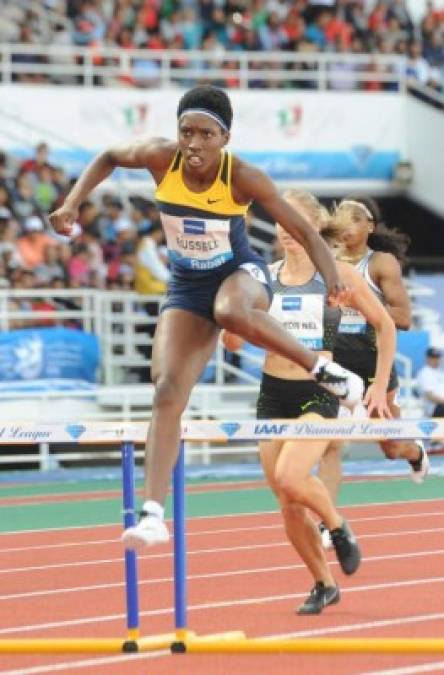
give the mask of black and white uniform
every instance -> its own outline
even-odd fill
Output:
[[[273,301],[269,312],[275,318],[301,343],[314,351],[333,351],[334,344],[342,311],[338,308],[329,307],[327,303],[327,289],[321,276],[316,272],[310,281],[301,285],[285,286],[280,280],[280,272],[283,265],[283,260],[270,266],[273,294]],[[316,413],[326,418],[336,418],[339,410],[339,402],[337,397],[326,390],[313,380],[295,380],[279,378],[263,373],[257,405],[257,419],[280,418],[295,418],[308,413]]]
[[[335,344],[333,356],[334,360],[342,366],[356,373],[364,380],[366,389],[374,380],[377,358],[377,350],[375,329],[368,323],[363,315],[356,310],[346,307],[343,311],[338,334]],[[369,271],[370,261],[375,252],[368,248],[366,254],[354,266],[380,301],[385,304],[383,293],[371,278]],[[398,388],[398,380],[395,367],[393,364],[387,391],[392,391]]]

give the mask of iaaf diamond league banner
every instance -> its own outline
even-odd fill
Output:
[[[275,180],[332,179],[367,179],[390,180],[397,162],[405,156],[406,138],[405,100],[403,96],[391,93],[352,93],[280,91],[239,91],[230,93],[234,110],[234,121],[230,149],[261,168]],[[100,89],[47,87],[27,88],[3,86],[0,101],[0,147],[9,152],[28,157],[31,146],[45,140],[51,147],[51,162],[67,166],[70,175],[77,175],[94,154],[108,147],[140,138],[153,136],[176,137],[176,107],[183,90],[148,91],[105,88]],[[148,180],[145,171],[130,174],[142,180]]]
[[[365,441],[384,439],[444,439],[444,419],[392,420],[375,420],[346,418],[332,420],[291,422],[286,420],[214,421],[185,421],[182,425],[182,436],[183,440],[202,441],[233,441],[281,439],[289,438],[309,440],[334,439],[361,440]],[[120,442],[144,443],[148,428],[148,423],[116,423],[104,422],[82,423],[82,421],[74,421],[61,424],[40,424],[0,423],[0,445],[12,444],[49,443],[71,442],[76,443],[105,443],[114,444]]]

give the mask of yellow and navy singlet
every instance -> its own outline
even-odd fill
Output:
[[[182,177],[183,157],[178,151],[156,191],[155,196],[166,238],[173,278],[192,279],[208,276],[214,276],[214,272],[226,272],[229,267],[234,269],[247,260],[256,259],[257,255],[250,249],[245,226],[245,216],[249,206],[237,204],[232,197],[231,186],[232,154],[226,151],[221,151],[221,159],[218,173],[214,182],[206,191],[199,193],[189,190]]]
[[[306,347],[314,351],[333,351],[341,315],[341,309],[337,307],[330,307],[327,302],[327,290],[324,280],[317,271],[307,283],[287,286],[281,283],[280,274],[284,261],[279,261],[269,267],[272,282],[273,298],[269,313],[276,319],[300,342]]]

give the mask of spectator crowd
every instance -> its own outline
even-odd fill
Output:
[[[0,36],[4,43],[74,45],[91,49],[97,66],[106,64],[107,57],[100,54],[103,47],[118,47],[124,50],[139,48],[151,50],[202,50],[220,59],[220,65],[233,72],[233,76],[219,81],[222,86],[239,87],[235,61],[225,53],[256,51],[264,53],[264,61],[259,63],[258,68],[272,68],[274,64],[266,62],[266,53],[273,50],[311,54],[316,52],[400,55],[406,56],[406,75],[415,80],[441,90],[444,82],[444,9],[435,6],[433,1],[428,2],[426,11],[419,24],[414,24],[406,0],[106,0],[47,0],[29,5],[9,0],[3,0],[4,5]],[[159,68],[158,61],[144,59],[134,62],[131,74],[121,77],[121,84],[145,86],[154,82]],[[261,80],[249,82],[251,87],[311,86],[308,80]],[[44,63],[47,56],[17,51],[12,56],[13,63]],[[45,75],[20,72],[15,79],[23,81],[56,81]],[[190,61],[177,59],[174,63],[175,67],[189,66]],[[372,81],[366,88],[378,88]],[[95,84],[105,84],[100,77]]]
[[[60,205],[71,185],[63,170],[49,163],[49,147],[44,143],[39,143],[33,157],[18,164],[4,152],[0,152],[0,283],[2,288],[66,288],[133,289],[144,294],[160,294],[164,292],[169,274],[159,215],[153,203],[138,197],[130,198],[126,204],[119,198],[105,192],[98,201],[85,201],[80,207],[78,220],[84,232],[70,245],[54,236],[47,224],[46,214]]]

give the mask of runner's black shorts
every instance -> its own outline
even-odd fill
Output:
[[[325,389],[313,380],[290,380],[277,378],[263,372],[257,404],[257,419],[294,419],[309,413],[315,413],[325,418],[337,418],[339,410],[339,400],[336,396]]]
[[[373,383],[376,370],[377,354],[375,351],[369,351],[365,354],[361,352],[354,352],[351,350],[347,353],[335,349],[333,356],[334,361],[343,367],[357,374],[364,380],[365,390]],[[391,370],[387,392],[395,391],[399,386],[399,381],[395,365],[393,365]]]

